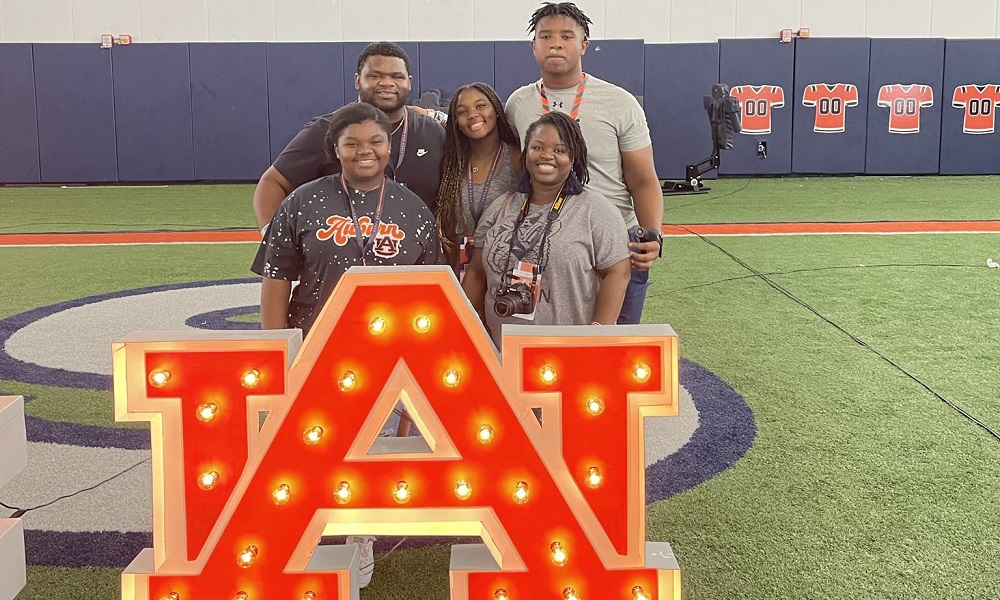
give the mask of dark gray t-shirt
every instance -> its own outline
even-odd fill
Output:
[[[350,266],[411,265],[445,264],[435,219],[419,197],[392,180],[386,179],[381,211],[377,218],[380,189],[363,193],[348,186],[350,199],[346,196],[338,174],[317,179],[299,187],[284,200],[269,227],[263,276],[275,279],[300,280],[293,291],[289,307],[289,327],[300,327],[307,332],[341,276]],[[366,244],[366,250],[363,255],[355,233],[352,205]],[[374,240],[370,241],[376,218],[380,222]]]
[[[391,155],[385,174],[415,192],[433,212],[440,181],[440,164],[442,159],[445,136],[444,128],[431,118],[409,110],[407,124],[407,140],[403,160],[399,162],[399,152],[404,128],[400,127],[391,137]],[[327,156],[325,140],[332,113],[316,117],[306,124],[275,160],[273,165],[295,188],[314,179],[342,171],[338,160]]]

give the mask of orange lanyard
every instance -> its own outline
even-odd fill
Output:
[[[580,82],[577,88],[577,92],[573,104],[572,109],[569,116],[574,120],[578,120],[579,109],[586,87],[586,74],[582,73]],[[544,84],[540,84],[540,91],[543,110],[543,114],[548,114],[550,111],[549,101],[545,91]]]

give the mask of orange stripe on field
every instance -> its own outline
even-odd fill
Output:
[[[899,233],[1000,232],[1000,221],[886,221],[884,222],[826,222],[760,223],[702,224],[681,225],[664,225],[662,229],[664,235],[758,235],[848,233]]]
[[[260,233],[254,230],[246,231],[187,231],[165,232],[119,232],[97,233],[54,233],[0,234],[0,246],[67,245],[153,244],[174,243],[211,243],[260,242]]]
[[[959,232],[966,233],[989,232],[1000,232],[1000,221],[886,221],[882,222],[815,222],[664,225],[662,229],[664,235],[673,236],[694,235],[776,235],[862,233],[938,233]],[[254,230],[235,231],[116,232],[94,233],[38,233],[0,234],[0,246],[150,244],[189,243],[255,243],[260,241],[260,233]]]

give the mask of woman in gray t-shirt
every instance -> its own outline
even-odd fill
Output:
[[[588,179],[586,146],[577,123],[565,114],[552,112],[543,116],[528,128],[518,193],[508,195],[490,206],[480,221],[476,233],[477,244],[462,287],[489,330],[496,347],[501,346],[501,328],[504,323],[558,325],[616,324],[631,272],[627,234],[621,214],[605,197],[582,188]]]
[[[449,107],[449,117],[445,126],[446,137],[441,166],[441,183],[438,194],[436,214],[445,250],[451,264],[457,268],[460,277],[471,257],[477,225],[489,206],[500,197],[516,189],[520,152],[518,135],[507,120],[502,104],[494,90],[486,83],[473,83],[456,90]]]

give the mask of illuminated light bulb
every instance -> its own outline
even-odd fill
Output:
[[[151,385],[158,388],[165,386],[171,377],[171,373],[169,371],[160,369],[162,370],[155,370],[150,373],[149,378]]]
[[[288,485],[283,483],[278,486],[273,493],[274,502],[278,505],[284,505],[289,501],[290,497],[290,489]]]
[[[216,415],[218,408],[216,404],[210,402],[200,406],[198,409],[197,414],[198,419],[203,422],[210,422]]]
[[[260,380],[260,372],[256,369],[251,369],[244,373],[242,377],[241,382],[244,388],[251,389],[257,386]]]
[[[324,432],[321,426],[315,426],[305,430],[303,434],[304,441],[308,444],[312,445],[318,443],[322,437]]]
[[[651,373],[650,367],[644,363],[636,363],[632,369],[632,375],[635,380],[640,383],[644,383],[650,379]]]
[[[645,593],[642,587],[637,585],[632,588],[631,592],[634,600],[651,600],[651,597]]]
[[[402,504],[407,503],[410,499],[411,495],[408,488],[408,484],[404,481],[398,481],[393,492],[393,497],[396,502]]]
[[[180,600],[180,595],[176,592],[169,592],[164,598],[164,600]]]
[[[506,590],[502,588],[498,588],[495,592],[494,596],[494,600],[509,600]]]
[[[215,487],[219,480],[219,474],[215,471],[204,472],[199,478],[197,483],[202,490],[210,490]]]
[[[346,371],[341,377],[338,381],[338,385],[341,391],[349,391],[355,387],[356,381],[356,375],[351,371]]]
[[[235,595],[234,600],[247,600],[249,599],[249,595],[245,592],[244,591],[240,591]]]
[[[515,503],[522,505],[527,503],[529,498],[528,484],[523,481],[519,481],[516,486],[512,496]]]
[[[586,402],[586,408],[589,414],[595,416],[599,415],[603,412],[605,407],[604,402],[600,398],[596,397],[589,397]]]
[[[425,315],[420,315],[414,320],[413,325],[415,330],[419,333],[425,333],[430,330],[431,325],[431,321],[429,317]]]
[[[549,546],[552,553],[552,562],[558,566],[564,566],[568,559],[567,553],[560,542],[556,541]]]
[[[581,600],[572,587],[566,587],[563,591],[563,596],[564,600]]]
[[[484,444],[488,444],[492,442],[495,436],[494,429],[488,424],[483,424],[479,429],[477,433],[477,438],[480,443]]]
[[[600,487],[603,482],[603,475],[598,467],[589,467],[586,478],[586,484],[590,487],[595,489]]]
[[[551,384],[555,382],[557,377],[555,369],[549,365],[545,365],[539,370],[540,377],[543,383],[547,384]]]
[[[351,487],[349,483],[345,481],[341,481],[338,485],[334,493],[334,499],[339,504],[346,504],[351,500],[352,494]]]
[[[237,564],[243,568],[248,568],[253,565],[254,560],[258,554],[258,549],[255,545],[250,545],[240,553],[237,558]]]
[[[464,480],[459,480],[456,484],[455,493],[457,497],[461,500],[466,500],[471,497],[472,489],[468,482]]]
[[[303,600],[315,600],[317,599],[317,595],[312,591],[306,591],[303,595]]]
[[[386,322],[384,318],[380,317],[376,317],[371,320],[369,324],[369,328],[370,332],[374,335],[379,335],[383,333],[386,328]]]
[[[461,378],[460,374],[457,370],[453,369],[448,369],[445,373],[443,377],[444,384],[449,387],[453,387],[457,386]]]

